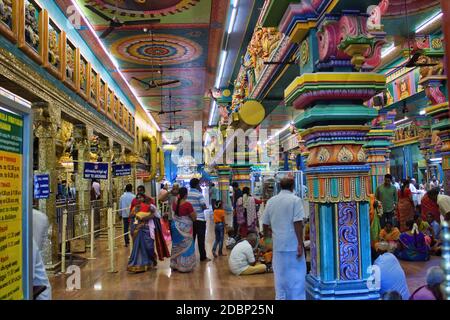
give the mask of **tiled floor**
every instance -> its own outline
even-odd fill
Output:
[[[118,273],[109,273],[109,254],[106,250],[106,241],[100,240],[96,251],[97,259],[88,261],[81,269],[81,290],[71,291],[66,291],[66,275],[57,275],[51,278],[53,290],[53,299],[65,299],[112,300],[119,299],[123,300],[156,299],[175,300],[180,299],[200,299],[229,300],[238,299],[249,300],[256,299],[269,300],[274,299],[273,274],[267,274],[237,277],[231,274],[228,269],[227,257],[220,257],[208,262],[199,262],[193,272],[186,274],[176,272],[171,273],[168,258],[163,262],[159,262],[158,269],[138,274],[130,274],[126,271],[126,267],[130,248],[124,248],[121,240],[118,244],[116,257]],[[420,286],[424,284],[426,271],[429,267],[440,263],[440,258],[433,257],[429,262],[401,262],[407,276],[411,293]],[[214,234],[207,233],[207,248],[209,253],[211,247]],[[208,231],[213,229],[208,225]]]

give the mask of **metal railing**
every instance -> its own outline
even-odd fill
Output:
[[[61,272],[66,273],[66,258],[68,243],[74,240],[89,237],[89,242],[90,246],[88,259],[92,260],[96,259],[95,254],[95,235],[102,231],[106,230],[108,235],[107,239],[110,264],[110,272],[117,272],[116,268],[115,253],[115,241],[119,238],[123,237],[126,235],[130,235],[130,230],[117,236],[115,235],[116,231],[115,229],[121,222],[121,220],[117,221],[118,213],[123,210],[128,210],[124,209],[120,210],[116,209],[117,205],[115,202],[112,207],[105,207],[101,209],[107,209],[107,226],[102,228],[96,228],[95,219],[95,214],[96,208],[94,204],[91,204],[89,222],[89,232],[76,236],[68,236],[68,232],[69,223],[68,219],[69,215],[67,208],[62,208],[61,221]],[[130,240],[132,251],[133,242]],[[78,215],[81,211],[77,211]]]

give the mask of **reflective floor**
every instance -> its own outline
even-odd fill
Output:
[[[219,300],[250,300],[254,299],[267,300],[274,300],[273,274],[268,274],[237,277],[231,274],[228,269],[227,257],[219,257],[209,262],[199,262],[193,272],[184,274],[176,272],[171,273],[168,258],[163,262],[159,262],[157,269],[139,274],[130,274],[126,271],[126,267],[130,248],[125,248],[122,240],[117,245],[117,273],[109,273],[109,254],[106,249],[107,245],[106,240],[97,240],[98,245],[96,252],[97,259],[88,261],[81,269],[81,290],[71,291],[66,291],[66,275],[57,275],[50,278],[53,289],[53,299],[104,300],[134,300],[157,299],[181,300],[186,299],[206,300],[210,299]],[[428,262],[401,262],[406,272],[411,293],[417,288],[425,283],[425,277],[426,271],[429,267],[440,263],[440,258],[434,257]],[[214,237],[212,221],[209,221],[207,231],[207,250],[209,256]]]

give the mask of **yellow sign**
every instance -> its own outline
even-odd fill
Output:
[[[0,111],[0,300],[11,299],[23,299],[22,262],[22,248],[23,244],[22,225],[22,166],[23,122],[21,117],[12,114],[5,111]]]

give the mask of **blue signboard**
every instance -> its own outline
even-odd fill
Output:
[[[126,176],[130,176],[131,174],[131,164],[119,164],[117,165],[113,165],[113,169],[112,167],[114,177]]]
[[[35,175],[34,176],[34,198],[37,199],[48,199],[50,194],[49,179],[50,179],[49,174],[37,174]]]
[[[108,179],[108,163],[85,163],[84,168],[84,178],[87,179],[101,179],[105,180]]]

